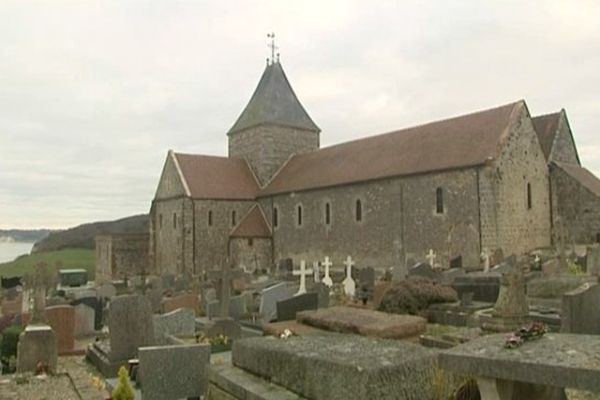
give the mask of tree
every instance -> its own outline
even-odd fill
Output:
[[[123,366],[121,366],[118,373],[119,377],[119,381],[112,393],[113,400],[134,400],[134,392],[129,379],[129,375],[127,369]]]

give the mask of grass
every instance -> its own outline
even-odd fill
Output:
[[[52,267],[60,260],[63,268],[82,268],[88,270],[88,276],[90,280],[94,278],[95,264],[94,250],[76,249],[63,249],[63,250],[39,253],[22,256],[11,262],[4,263],[0,263],[0,276],[5,277],[21,276],[28,272],[32,271],[33,267],[40,262],[45,262]]]

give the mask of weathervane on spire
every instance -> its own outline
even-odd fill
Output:
[[[276,33],[272,32],[267,34],[267,37],[272,40],[271,41],[267,46],[271,49],[271,56],[270,61],[267,57],[267,64],[271,63],[272,64],[276,62],[279,62],[279,53],[277,53],[277,59],[275,59],[275,52],[278,48],[275,44],[275,34]]]

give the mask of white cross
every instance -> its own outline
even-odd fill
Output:
[[[481,255],[482,258],[484,262],[484,271],[485,273],[489,272],[490,266],[490,256],[485,248]]]
[[[332,262],[330,261],[329,257],[325,257],[325,261],[323,263],[325,270],[324,275],[325,273],[324,279],[323,277],[322,281],[327,287],[332,287],[333,283],[332,280],[330,276],[330,267],[332,266]]]
[[[318,283],[320,279],[320,270],[319,263],[320,262],[316,261],[314,263],[313,261],[314,281],[316,283]]]
[[[352,271],[352,267],[354,263],[349,255],[344,263],[346,267],[346,277],[343,282],[345,294],[350,297],[354,297],[355,293],[356,285],[354,280],[353,280],[351,275]]]
[[[303,259],[300,263],[300,270],[295,270],[293,271],[293,275],[298,276],[300,276],[300,286],[298,292],[295,294],[298,295],[303,294],[307,292],[306,289],[306,276],[314,273],[313,272],[312,270],[307,270],[306,267],[306,263]]]
[[[429,263],[432,268],[435,268],[435,264],[436,255],[432,248],[431,250],[430,248],[429,252],[426,257],[428,259]]]

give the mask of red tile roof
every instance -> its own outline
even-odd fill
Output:
[[[253,173],[245,160],[232,158],[174,153],[175,157],[192,198],[203,199],[251,200],[256,198],[259,186]]]
[[[600,180],[591,172],[585,168],[575,164],[568,164],[564,163],[554,162],[560,168],[586,188],[591,192],[600,198]]]
[[[388,177],[410,175],[480,165],[499,155],[512,123],[519,111],[526,107],[524,100],[505,106],[411,128],[336,145],[301,155],[293,156],[265,188],[261,191],[260,195],[268,195],[327,187]]]
[[[271,237],[271,230],[270,226],[266,220],[263,211],[259,205],[254,205],[246,215],[242,219],[237,227],[231,232],[230,237],[235,238],[266,238]]]
[[[532,118],[533,124],[539,139],[539,141],[546,159],[547,160],[549,159],[553,143],[558,131],[561,112],[539,116]]]

